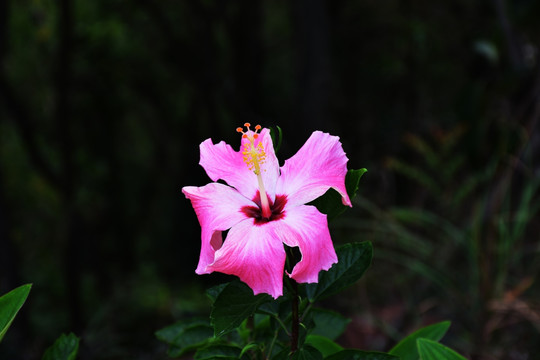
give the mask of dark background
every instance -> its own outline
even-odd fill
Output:
[[[367,167],[354,208],[330,225],[335,243],[372,240],[376,257],[364,280],[327,304],[353,319],[340,344],[385,351],[406,334],[421,326],[449,318],[454,323],[444,342],[471,359],[534,359],[540,349],[539,255],[538,191],[540,180],[540,53],[540,2],[532,0],[448,1],[374,0],[352,1],[142,1],[2,0],[0,8],[0,293],[29,282],[34,284],[28,300],[0,347],[0,358],[35,359],[63,332],[74,331],[81,339],[80,359],[165,359],[165,348],[156,341],[152,332],[179,319],[210,313],[203,289],[224,279],[218,275],[195,276],[201,231],[191,206],[180,192],[182,185],[204,185],[209,181],[199,164],[198,144],[209,137],[239,146],[236,128],[246,122],[283,128],[284,142],[278,156],[282,162],[293,154],[315,129],[340,136],[351,168]]]

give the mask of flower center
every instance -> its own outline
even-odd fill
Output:
[[[267,200],[269,203],[271,213],[269,217],[264,217],[262,214],[262,210],[261,205],[262,203],[259,191],[253,200],[258,206],[242,206],[241,211],[246,215],[254,219],[254,225],[261,225],[271,221],[282,219],[285,215],[285,212],[283,210],[287,202],[287,195],[276,195],[275,201],[273,202],[268,197]]]
[[[265,189],[263,180],[261,174],[261,165],[265,162],[266,156],[265,150],[263,144],[259,141],[257,145],[255,145],[255,141],[259,136],[258,132],[261,128],[261,126],[256,124],[254,132],[250,130],[250,124],[245,122],[244,126],[248,129],[245,133],[242,128],[238,126],[237,132],[242,133],[242,138],[249,140],[244,143],[244,147],[242,151],[243,157],[243,161],[245,162],[249,169],[253,171],[257,177],[259,190],[260,205],[262,218],[269,220],[272,215],[272,212]]]

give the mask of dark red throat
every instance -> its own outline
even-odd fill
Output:
[[[264,218],[262,215],[260,195],[258,191],[253,200],[258,206],[242,206],[241,211],[249,217],[254,218],[254,225],[261,225],[271,221],[279,220],[285,216],[284,207],[287,202],[287,195],[276,195],[276,198],[274,202],[268,197],[268,200],[271,211],[271,216],[268,218]]]

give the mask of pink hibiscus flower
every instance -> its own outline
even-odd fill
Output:
[[[250,130],[250,125],[246,123],[247,131],[237,128],[242,134],[241,151],[235,151],[223,141],[215,145],[210,138],[200,144],[200,164],[213,182],[201,187],[186,186],[181,190],[191,201],[201,226],[201,237],[202,243],[199,263],[196,270],[196,274],[208,274],[215,271],[237,276],[254,290],[254,294],[267,293],[276,298],[283,294],[283,275],[286,256],[283,244],[300,249],[301,259],[287,275],[301,284],[318,282],[318,275],[321,270],[327,270],[338,260],[330,237],[326,215],[319,212],[316,207],[305,204],[321,196],[331,187],[340,193],[344,205],[352,206],[345,187],[346,165],[348,161],[338,137],[318,131],[314,132],[298,152],[279,167],[269,130],[256,126],[254,131]],[[224,241],[221,232],[229,230]],[[224,180],[229,186],[215,181]]]

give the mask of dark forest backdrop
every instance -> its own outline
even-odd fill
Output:
[[[34,283],[30,297],[0,347],[0,358],[35,359],[63,332],[73,331],[82,338],[80,359],[163,359],[165,352],[152,333],[179,318],[209,314],[204,288],[223,279],[218,275],[196,277],[200,230],[192,208],[179,190],[186,185],[203,185],[209,181],[198,163],[198,144],[209,137],[239,146],[236,128],[246,122],[282,127],[285,140],[278,156],[283,161],[294,153],[315,129],[340,136],[353,168],[368,167],[354,208],[330,226],[335,243],[370,239],[374,243],[375,259],[364,280],[330,305],[353,319],[340,343],[375,350],[388,350],[403,335],[425,324],[446,319],[454,321],[446,343],[473,359],[534,359],[540,350],[539,254],[538,191],[540,180],[540,2],[532,0],[449,1],[371,0],[337,1],[145,1],[2,0],[0,4],[0,284],[1,294],[23,283]]]

